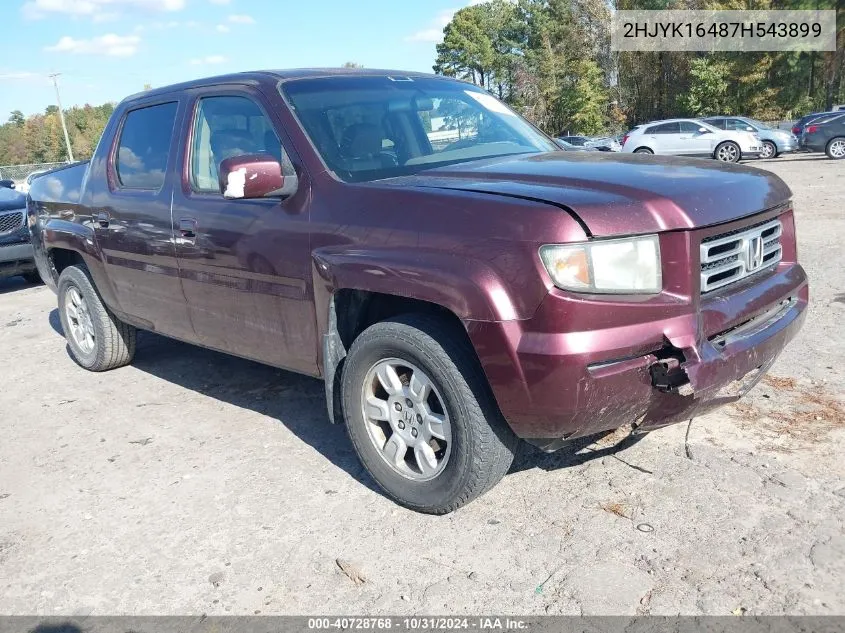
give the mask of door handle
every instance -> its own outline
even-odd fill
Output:
[[[104,211],[100,211],[95,214],[95,220],[101,228],[106,228],[109,226],[110,218],[108,212]]]
[[[182,237],[191,241],[196,238],[197,223],[195,219],[184,218],[179,220],[179,231]]]

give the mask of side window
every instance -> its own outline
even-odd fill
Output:
[[[190,178],[194,190],[208,192],[219,192],[219,164],[227,158],[245,154],[267,153],[275,157],[283,165],[283,174],[293,174],[293,167],[282,149],[281,143],[270,122],[256,103],[247,97],[233,96],[201,97],[196,109],[191,145]]]
[[[726,129],[730,130],[747,131],[747,128],[752,127],[747,123],[737,119],[729,119],[725,122],[727,123]]]
[[[678,122],[672,123],[666,123],[651,127],[647,132],[649,134],[675,134],[679,133],[680,128]]]
[[[700,127],[703,127],[696,123],[688,121],[680,122],[680,129],[681,133],[697,133]]]
[[[170,102],[129,111],[122,127],[115,164],[119,184],[127,188],[155,190],[160,189],[164,182],[177,108],[177,102]]]
[[[707,119],[704,121],[719,129],[724,130],[726,127],[725,123],[725,119]]]

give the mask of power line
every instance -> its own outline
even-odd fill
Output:
[[[56,97],[60,120],[64,135],[68,156],[69,163],[74,161],[73,155],[65,120],[64,114],[61,103],[59,89],[57,79],[62,73],[52,73],[54,74],[47,75],[52,79],[56,93]]]

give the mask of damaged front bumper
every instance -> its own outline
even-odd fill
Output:
[[[759,380],[803,324],[808,298],[807,277],[799,264],[786,262],[764,277],[692,302],[658,300],[629,304],[616,303],[599,312],[590,309],[609,301],[577,299],[555,289],[529,322],[469,324],[468,330],[503,414],[517,435],[545,450],[557,450],[568,440],[630,424],[639,433],[696,417],[741,397]],[[563,333],[550,331],[561,323],[582,324],[577,331]],[[640,314],[640,320],[631,324],[631,315]],[[579,322],[583,312],[591,315]]]

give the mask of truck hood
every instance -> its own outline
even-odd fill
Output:
[[[627,154],[555,152],[551,153],[498,157],[426,170],[415,175],[389,179],[385,184],[430,188],[455,189],[538,200],[563,208],[577,217],[592,236],[654,233],[660,231],[698,228],[734,220],[772,208],[789,200],[792,194],[787,185],[775,175],[753,168],[709,160]]]

